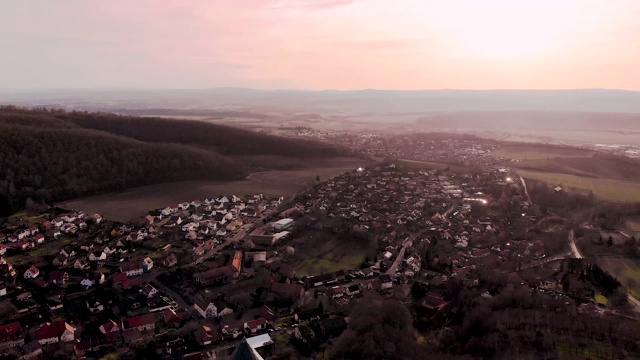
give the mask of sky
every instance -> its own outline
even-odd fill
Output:
[[[0,0],[0,89],[56,88],[185,88],[244,87],[262,89],[519,89],[552,89],[607,88],[640,90],[640,0],[206,0],[32,0],[26,1]]]

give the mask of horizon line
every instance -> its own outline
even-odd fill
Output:
[[[177,87],[173,88],[161,87],[74,87],[70,88],[58,87],[26,88],[0,88],[0,92],[35,92],[58,91],[198,91],[227,90],[262,91],[266,92],[270,91],[291,92],[364,92],[368,91],[373,92],[429,92],[446,91],[469,92],[496,92],[500,91],[529,92],[554,91],[607,91],[630,92],[640,92],[640,89],[602,88],[530,88],[497,88],[475,89],[453,88],[395,89],[373,88],[345,89],[322,89],[318,90],[310,89],[282,88],[261,88],[239,87],[219,86],[221,87],[209,87],[199,88]]]

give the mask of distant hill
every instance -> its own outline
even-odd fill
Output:
[[[242,156],[267,155],[292,158],[331,157],[343,155],[342,151],[327,145],[309,141],[304,142],[246,131],[235,128],[191,121],[127,117],[105,114],[23,109],[12,107],[1,107],[0,113],[0,217],[21,208],[29,197],[36,202],[55,202],[73,198],[163,182],[191,180],[231,180],[244,178],[250,170],[241,162]]]
[[[636,91],[598,89],[554,90],[421,90],[409,91],[395,90],[315,91],[289,90],[258,90],[234,88],[212,88],[214,89],[148,90],[135,89],[127,90],[64,90],[0,91],[0,101],[27,106],[55,106],[79,109],[116,111],[120,109],[131,109],[147,114],[153,114],[152,109],[176,109],[207,113],[206,110],[227,111],[277,111],[312,112],[337,115],[397,115],[396,119],[414,114],[416,119],[429,113],[450,112],[491,112],[514,111],[575,112],[640,113],[640,92]]]

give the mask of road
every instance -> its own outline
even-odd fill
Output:
[[[153,282],[157,288],[173,299],[180,308],[186,310],[190,310],[190,304],[185,301],[181,295],[173,290],[157,279],[157,278],[164,270],[160,271],[154,271],[141,275],[140,279],[145,282]]]
[[[557,255],[549,257],[547,257],[541,260],[537,261],[533,263],[522,265],[519,270],[525,270],[530,268],[534,268],[554,261],[561,260],[568,256],[572,255],[572,252],[568,252],[566,253]]]
[[[572,229],[569,234],[569,243],[574,257],[581,259],[584,258],[577,247],[575,242],[574,233]],[[626,289],[627,291],[627,297],[630,302],[634,304],[634,306],[633,310],[638,313],[640,313],[640,300],[638,299],[630,293],[628,289]]]
[[[524,178],[520,177],[521,182],[523,186],[524,190],[528,200],[529,205],[533,205],[533,203],[529,194]]]
[[[406,249],[412,246],[412,242],[413,242],[411,238],[407,238],[403,243],[403,246],[400,251],[391,267],[387,270],[386,274],[388,274],[394,276],[400,264],[403,260]]]
[[[575,237],[574,232],[572,229],[569,233],[569,243],[572,253],[574,257],[580,259],[584,258],[577,247],[575,241]]]

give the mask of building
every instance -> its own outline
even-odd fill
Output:
[[[33,279],[40,275],[39,269],[32,265],[26,272],[25,270],[24,277],[26,279]]]
[[[149,272],[153,267],[154,266],[153,261],[150,257],[147,257],[142,261],[141,265],[143,269],[145,272]]]
[[[18,322],[14,322],[0,327],[0,349],[6,349],[16,347],[24,344],[24,335],[23,330]]]
[[[67,323],[63,320],[58,320],[51,323],[46,323],[41,325],[35,332],[35,339],[42,345],[56,343],[61,342],[69,342],[74,341],[75,337],[75,328]]]
[[[216,306],[212,301],[200,297],[196,299],[194,305],[194,309],[204,318],[213,318],[218,316],[218,310]]]
[[[140,331],[153,330],[155,327],[155,316],[152,314],[148,314],[125,319],[123,322],[123,326],[125,330],[136,329]]]
[[[278,231],[282,231],[292,228],[295,223],[293,219],[289,218],[285,218],[272,223],[274,230]]]
[[[120,269],[121,272],[126,274],[129,277],[137,276],[143,274],[143,268],[140,262],[137,262],[133,261],[128,263],[121,266]]]
[[[194,336],[199,345],[205,346],[208,345],[218,340],[218,333],[214,330],[213,330],[208,326],[201,326],[194,332]]]

